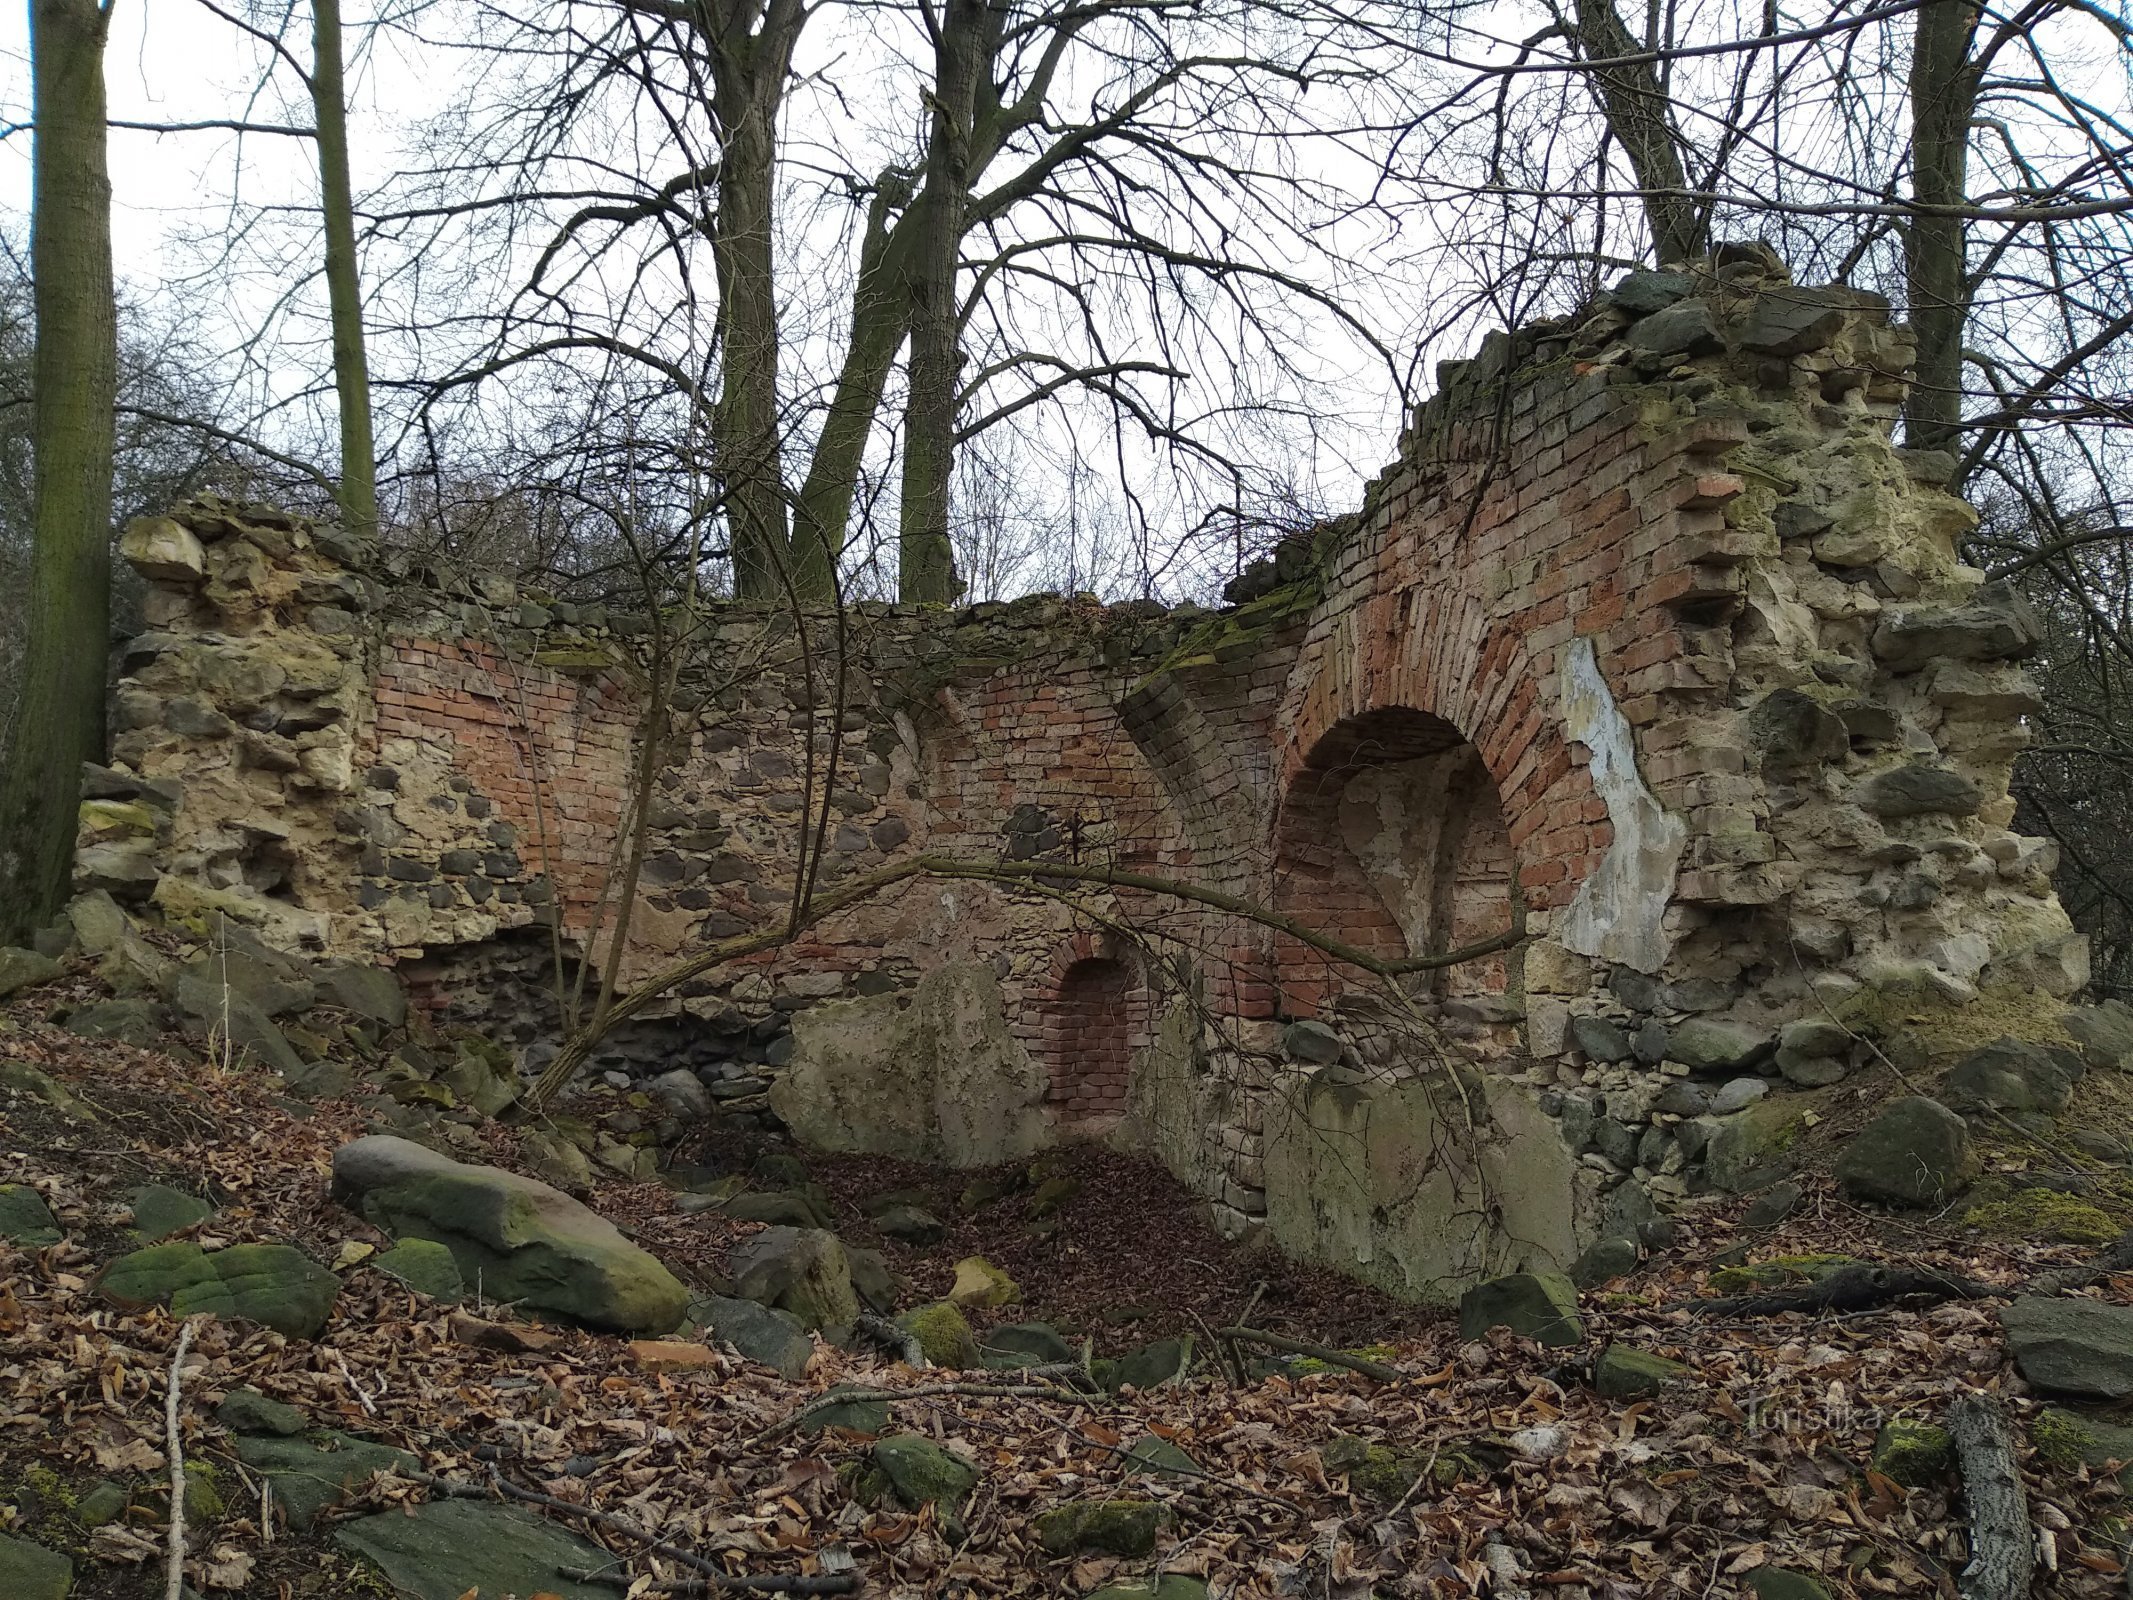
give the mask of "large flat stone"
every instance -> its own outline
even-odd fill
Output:
[[[395,1236],[431,1239],[451,1250],[464,1281],[484,1297],[546,1311],[604,1331],[653,1334],[669,1332],[681,1323],[690,1295],[658,1260],[627,1241],[613,1225],[563,1192],[538,1181],[492,1167],[462,1163],[392,1135],[371,1135],[343,1146],[334,1157],[333,1189],[337,1198]]]
[[[149,1246],[113,1261],[97,1281],[101,1292],[115,1303],[130,1307],[166,1302],[176,1317],[200,1314],[248,1319],[295,1338],[314,1338],[329,1318],[340,1280],[291,1246],[279,1244],[238,1244],[209,1254],[190,1240]]]
[[[2112,1401],[2133,1397],[2133,1309],[2086,1299],[2022,1296],[2001,1311],[2000,1318],[2019,1372],[2034,1386],[2054,1393]]]
[[[554,1596],[558,1600],[615,1600],[616,1588],[592,1584],[567,1574],[613,1569],[612,1554],[556,1524],[515,1506],[455,1499],[434,1501],[406,1511],[394,1510],[348,1522],[335,1531],[336,1542],[370,1560],[398,1590],[416,1600],[462,1600],[466,1596]]]

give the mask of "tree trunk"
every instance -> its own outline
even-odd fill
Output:
[[[1708,249],[1706,209],[1690,199],[1679,140],[1672,125],[1669,99],[1650,62],[1597,70],[1592,74],[1610,132],[1623,148],[1638,183],[1658,262],[1663,265],[1695,259]],[[1644,47],[1627,31],[1610,0],[1577,0],[1575,29],[1580,51],[1589,60],[1610,60],[1640,53]]]
[[[32,260],[35,306],[33,543],[24,678],[6,749],[0,753],[0,943],[18,942],[56,915],[69,891],[82,763],[103,755],[106,661],[110,629],[110,551],[117,359],[103,61],[107,22],[95,0],[31,0],[34,111]]]
[[[915,238],[910,287],[911,344],[900,511],[899,592],[903,601],[951,602],[958,594],[948,522],[961,364],[958,271],[970,197],[973,128],[980,85],[987,82],[1006,14],[987,0],[946,0],[937,46],[932,123],[923,185],[912,220]]]
[[[800,494],[794,542],[795,584],[804,598],[827,601],[835,596],[835,564],[847,541],[852,505],[868,439],[881,403],[886,380],[908,328],[908,262],[912,235],[899,216],[910,203],[911,181],[907,174],[890,170],[879,181],[869,209],[853,303],[853,322],[843,366]]]
[[[756,31],[735,18],[703,36],[712,58],[714,116],[722,141],[714,251],[720,300],[721,389],[713,420],[714,464],[724,491],[736,595],[746,599],[784,598],[792,556],[784,481],[778,385],[780,334],[774,275],[774,230],[776,125],[788,68],[805,12],[792,0],[774,0]]]
[[[339,502],[345,528],[361,535],[375,534],[379,522],[372,423],[360,284],[354,232],[339,0],[313,0],[314,62],[312,84],[325,242],[325,270],[329,300],[341,446]]]
[[[1962,409],[1963,339],[1967,317],[1966,224],[1959,215],[1914,214],[1904,235],[1909,320],[1917,339],[1916,377],[1904,407],[1904,441],[1913,448],[1954,450],[1958,442]],[[1970,56],[1978,15],[1975,0],[1927,0],[1918,13],[1909,84],[1912,118],[1912,198],[1921,207],[1960,207],[1966,198],[1969,131],[1978,79]]]

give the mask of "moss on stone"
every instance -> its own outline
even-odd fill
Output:
[[[1722,1267],[1710,1275],[1709,1287],[1718,1294],[1736,1294],[1806,1282],[1818,1282],[1840,1268],[1861,1264],[1855,1258],[1840,1254],[1799,1254],[1772,1257],[1756,1263]]]
[[[975,1368],[982,1363],[972,1328],[960,1308],[946,1300],[918,1307],[901,1315],[897,1324],[917,1338],[928,1360],[936,1366],[956,1370]]]
[[[958,1508],[977,1483],[978,1469],[929,1440],[916,1435],[898,1435],[878,1441],[871,1449],[868,1466],[859,1473],[856,1486],[858,1498],[872,1504],[892,1495],[908,1509],[916,1510],[929,1503]]]
[[[2097,1246],[2109,1244],[2124,1231],[2124,1223],[2087,1198],[2039,1188],[2009,1191],[1971,1206],[1962,1216],[1964,1224],[2001,1237],[2048,1240]]]
[[[2030,1441],[2039,1459],[2049,1466],[2065,1472],[2081,1467],[2090,1442],[2088,1432],[2073,1415],[2050,1407],[2038,1414],[2029,1425]]]
[[[1933,1424],[1894,1418],[1883,1424],[1876,1436],[1872,1454],[1873,1469],[1904,1487],[1923,1488],[1938,1482],[1947,1474],[1952,1458],[1952,1442],[1946,1430]]]
[[[1075,1502],[1042,1512],[1034,1520],[1034,1529],[1043,1548],[1054,1555],[1097,1553],[1128,1557],[1144,1556],[1153,1552],[1159,1533],[1168,1521],[1168,1508],[1158,1502],[1126,1499]]]

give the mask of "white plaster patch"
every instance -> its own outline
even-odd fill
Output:
[[[1688,832],[1685,824],[1661,806],[1638,773],[1633,731],[1612,697],[1590,638],[1577,638],[1570,644],[1562,676],[1562,703],[1568,734],[1591,750],[1590,771],[1594,787],[1605,804],[1614,837],[1606,853],[1566,907],[1554,936],[1572,951],[1654,973],[1662,967],[1671,945],[1662,925]]]

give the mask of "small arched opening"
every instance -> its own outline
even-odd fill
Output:
[[[1277,909],[1380,958],[1441,955],[1507,932],[1513,927],[1516,863],[1497,787],[1474,745],[1444,719],[1412,708],[1391,708],[1344,719],[1318,741],[1285,796],[1276,839],[1275,898]],[[1295,939],[1283,939],[1276,952],[1284,1012],[1291,1016],[1316,1016],[1361,975]],[[1499,953],[1411,977],[1406,986],[1417,998],[1440,1004],[1500,998],[1510,985],[1507,957]]]
[[[1075,952],[1058,971],[1044,1019],[1044,1045],[1050,1083],[1047,1098],[1057,1120],[1068,1129],[1093,1132],[1116,1122],[1127,1111],[1133,1056],[1145,1043],[1146,994],[1134,964],[1079,940]]]

